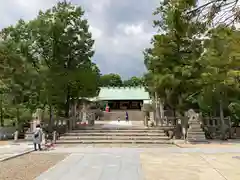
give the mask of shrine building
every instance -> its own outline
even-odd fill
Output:
[[[149,104],[150,102],[150,98],[149,94],[145,89],[144,87],[101,87],[98,97],[95,98],[95,101],[102,101],[106,103],[107,103],[111,110],[127,110],[125,109],[132,110],[141,110],[142,105],[145,104]]]

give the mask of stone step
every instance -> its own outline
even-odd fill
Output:
[[[55,143],[60,144],[172,144],[174,143],[170,140],[95,140],[89,139],[91,140],[59,140]]]
[[[206,139],[206,137],[204,136],[195,136],[191,135],[193,136],[188,136],[187,139]]]
[[[164,133],[164,130],[162,129],[87,129],[83,130],[74,130],[69,133],[110,133],[110,132],[114,133],[118,132],[119,133]]]
[[[196,127],[192,127],[191,130],[194,131],[203,131],[202,128]],[[189,128],[189,130],[190,130],[190,129]]]
[[[166,140],[170,139],[166,136],[63,136],[59,138],[61,139],[59,140],[94,140],[92,141],[99,140]]]
[[[106,132],[85,132],[75,133],[69,132],[71,133],[66,133],[62,136],[165,136],[165,133],[161,132],[157,133],[159,132],[108,132],[110,133]]]
[[[209,143],[207,139],[188,139],[187,141],[190,143]]]
[[[194,134],[198,135],[199,134],[204,134],[204,135],[206,134],[202,131],[197,131],[199,132],[195,131],[197,132],[190,132],[192,131],[186,133],[190,134],[188,135]]]

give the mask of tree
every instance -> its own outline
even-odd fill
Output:
[[[106,74],[101,76],[100,79],[100,85],[103,87],[121,87],[123,84],[122,80],[120,76],[121,75],[111,73],[110,74]]]
[[[220,24],[224,24],[227,26],[232,25],[230,26],[234,25],[239,22],[240,18],[240,10],[238,5],[239,1],[240,0],[209,0],[203,2],[199,1],[200,3],[199,2],[200,5],[192,9],[187,11],[187,13],[197,17],[196,19],[200,21],[204,21],[208,23],[210,27],[214,27]],[[197,0],[192,0],[195,1]]]
[[[145,80],[147,84],[148,88],[151,92],[151,94],[155,96],[156,102],[160,100],[167,105],[180,114],[183,114],[186,109],[186,105],[187,103],[186,98],[199,88],[198,79],[201,73],[202,67],[197,61],[203,52],[202,41],[199,37],[205,30],[205,24],[194,20],[192,16],[185,13],[187,11],[192,9],[197,6],[195,1],[176,1],[162,2],[155,12],[154,15],[160,16],[160,20],[154,21],[155,28],[158,28],[159,33],[153,37],[152,42],[153,47],[145,50],[144,54],[145,60],[145,64],[149,72],[145,76]]]
[[[237,108],[236,104],[239,92],[240,86],[240,69],[239,71],[240,63],[240,31],[221,25],[216,28],[212,29],[209,34],[209,39],[206,40],[205,45],[205,51],[200,60],[200,61],[205,68],[204,72],[202,74],[202,82],[203,86],[202,90],[205,96],[209,93],[212,97],[214,103],[219,105],[218,110],[221,120],[221,124],[224,125],[224,109],[228,109],[229,105],[235,104]],[[224,137],[224,129],[222,129],[222,134]],[[208,91],[205,90],[208,89]]]
[[[16,119],[16,126],[20,121],[21,114],[20,109],[21,108],[24,112],[26,108],[25,106],[28,104],[25,104],[28,100],[31,93],[30,91],[32,84],[31,82],[35,80],[34,76],[30,75],[32,68],[21,56],[17,54],[9,48],[9,44],[5,44],[3,43],[0,48],[0,54],[1,68],[0,73],[2,85],[1,86],[1,124],[3,127],[4,123],[4,114],[10,109],[12,109],[10,107],[6,108],[3,107],[6,106],[6,102],[3,100],[7,100],[9,105],[15,109],[15,115],[14,115]],[[4,112],[4,109],[8,109],[6,110]]]
[[[83,18],[84,12],[81,7],[76,7],[65,1],[60,3],[59,3],[53,8],[48,10],[44,13],[40,12],[36,20],[32,21],[30,25],[32,33],[35,38],[35,44],[37,52],[49,68],[52,86],[50,87],[54,93],[57,93],[56,97],[61,98],[57,100],[65,104],[65,116],[68,117],[69,108],[71,99],[75,99],[81,96],[89,97],[91,96],[95,96],[98,89],[97,83],[96,83],[98,76],[98,71],[95,71],[96,67],[91,61],[91,57],[93,56],[94,52],[92,48],[94,43],[91,33],[89,31],[89,26],[87,20]],[[48,100],[53,101],[52,96]],[[48,102],[51,104],[54,102]]]
[[[9,51],[18,56],[21,61],[16,68],[19,72],[25,72],[15,76],[13,82],[10,77],[12,83],[7,82],[6,85],[13,87],[11,91],[20,95],[16,102],[21,104],[29,109],[34,110],[38,107],[44,108],[47,104],[52,114],[54,108],[60,113],[63,109],[65,112],[65,116],[69,118],[69,108],[71,101],[74,101],[80,97],[95,97],[99,90],[99,83],[100,73],[98,68],[91,60],[94,53],[92,48],[94,43],[91,33],[89,31],[89,26],[87,20],[83,18],[84,12],[81,7],[77,7],[68,2],[64,1],[51,8],[44,12],[40,12],[37,18],[28,22],[21,20],[14,26],[7,27],[1,31],[1,36]],[[6,76],[5,71],[3,76]],[[19,96],[12,96],[15,98]]]
[[[127,87],[132,87],[143,86],[143,79],[139,77],[134,76],[129,79],[124,81],[123,80],[123,85]]]
[[[145,62],[148,72],[145,76],[147,87],[151,94],[162,101],[180,114],[189,108],[195,107],[200,109],[201,111],[210,115],[220,115],[222,127],[221,128],[222,137],[225,137],[224,120],[224,113],[234,113],[235,120],[238,113],[239,106],[239,91],[240,75],[239,68],[240,64],[239,57],[239,38],[240,36],[239,31],[234,28],[229,28],[227,23],[211,28],[208,21],[199,21],[196,14],[189,13],[199,8],[195,1],[169,1],[161,3],[154,15],[160,15],[160,20],[154,22],[156,27],[158,27],[159,33],[153,37],[152,42],[153,47],[145,50],[144,54]]]

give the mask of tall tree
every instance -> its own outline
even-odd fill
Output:
[[[100,83],[102,87],[121,87],[123,84],[122,80],[119,74],[115,74],[111,73],[110,74],[106,74],[101,76],[100,79]]]
[[[194,20],[192,15],[185,14],[185,12],[194,8],[197,6],[196,1],[183,1],[179,0],[171,1],[166,2],[161,2],[160,5],[154,13],[160,20],[154,21],[154,26],[159,29],[159,33],[153,37],[152,42],[153,48],[146,49],[144,53],[145,59],[145,64],[148,70],[148,73],[145,78],[150,90],[155,93],[155,97],[158,101],[158,97],[167,105],[171,107],[174,111],[177,110],[180,114],[184,112],[186,103],[186,97],[187,97],[198,88],[198,79],[202,69],[197,60],[201,55],[203,51],[202,42],[199,36],[205,31],[205,24],[203,24]]]
[[[20,122],[20,115],[21,117],[20,107],[24,112],[27,107],[25,106],[33,107],[31,106],[29,101],[34,99],[33,98],[31,88],[33,88],[32,83],[30,83],[37,79],[35,79],[32,73],[32,69],[31,65],[27,62],[19,55],[17,54],[9,48],[7,44],[3,44],[0,48],[0,54],[1,68],[0,73],[2,85],[1,88],[1,119],[2,125],[4,124],[3,119],[4,115],[2,114],[4,113],[3,108],[3,97],[6,98],[15,110],[16,114],[15,118],[17,123]],[[4,109],[10,109],[8,108],[10,107],[6,108]]]
[[[127,87],[132,87],[143,86],[143,79],[139,77],[134,76],[130,78],[131,79],[125,80],[123,81],[123,85]]]
[[[213,102],[219,105],[217,109],[221,118],[221,123],[225,125],[224,118],[224,109],[227,109],[230,103],[239,101],[236,98],[238,97],[240,86],[240,69],[239,71],[240,63],[240,31],[221,25],[216,28],[212,29],[209,34],[209,39],[206,40],[205,47],[205,51],[200,61],[205,68],[202,74],[202,80],[204,96],[211,94]],[[221,132],[224,133],[224,128]]]
[[[239,0],[212,0],[202,1],[198,0],[198,6],[192,9],[187,11],[188,14],[192,14],[194,16],[198,15],[197,16],[197,20],[204,21],[208,23],[210,27],[215,27],[215,26],[220,24],[224,24],[228,26],[233,25],[239,23],[240,17]]]
[[[96,66],[90,61],[94,53],[93,48],[94,41],[92,40],[92,36],[89,30],[89,26],[87,20],[83,18],[84,12],[81,7],[76,7],[65,1],[59,3],[54,7],[44,12],[40,12],[36,20],[32,21],[30,25],[32,33],[35,38],[35,45],[39,52],[37,52],[49,68],[52,83],[51,89],[58,94],[59,101],[65,104],[65,116],[68,117],[69,108],[71,99],[75,99],[83,95],[87,97],[96,95],[98,88],[96,81],[98,77],[98,71],[95,70]],[[52,96],[48,98],[51,102],[53,97]]]
[[[28,97],[34,97],[36,102],[40,102],[39,106],[48,104],[51,108],[56,107],[58,111],[65,110],[65,116],[69,117],[69,108],[71,100],[75,100],[79,97],[89,97],[96,96],[99,90],[99,83],[100,73],[98,68],[91,60],[94,53],[93,48],[94,41],[90,32],[88,22],[84,17],[84,12],[81,7],[77,7],[66,1],[60,2],[54,7],[43,12],[39,12],[37,18],[27,23],[21,20],[14,26],[11,26],[2,30],[1,35],[4,41],[7,41],[11,49],[21,56],[24,60],[24,62],[30,62],[35,71],[31,71],[29,79],[31,78],[37,82],[32,88]]]

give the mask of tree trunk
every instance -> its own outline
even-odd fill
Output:
[[[69,90],[70,91],[68,86],[67,90],[67,94],[65,106],[65,117],[68,118],[69,118],[69,114],[70,104],[70,94]]]
[[[221,128],[221,139],[224,140],[225,138],[225,127],[224,116],[223,107],[222,100],[219,100],[219,106],[220,114]]]
[[[19,129],[20,115],[19,114],[19,108],[17,105],[16,110],[16,122],[15,126],[18,131]]]
[[[0,94],[1,98],[0,96],[0,126],[3,127],[4,125],[3,112],[3,96],[4,95]]]
[[[76,127],[77,115],[77,100],[75,99],[73,103],[73,117],[72,128],[75,128]]]
[[[49,129],[51,133],[52,131],[53,125],[52,127],[53,123],[53,111],[51,103],[49,106]]]
[[[156,111],[156,118],[155,122],[157,126],[159,123],[159,121],[161,117],[160,116],[160,112],[159,101],[157,93],[155,91],[155,97]]]
[[[164,104],[162,100],[161,102],[161,98],[159,101],[160,105],[160,121],[161,127],[163,125],[164,113]]]
[[[44,124],[45,122],[45,115],[46,105],[44,105],[42,109],[41,116],[41,120]]]

